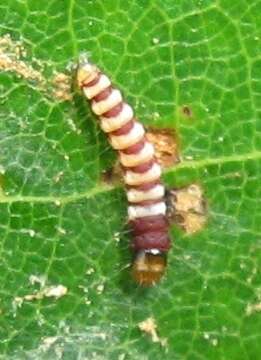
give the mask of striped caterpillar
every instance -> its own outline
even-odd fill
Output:
[[[166,255],[170,247],[170,240],[168,234],[168,223],[166,215],[166,204],[164,198],[165,188],[160,182],[161,168],[155,158],[154,147],[146,138],[144,127],[136,120],[132,108],[123,99],[120,91],[112,86],[110,79],[95,66],[86,60],[81,60],[77,72],[77,81],[84,94],[91,102],[92,111],[98,116],[101,129],[107,134],[111,146],[118,151],[120,162],[123,169],[128,201],[128,219],[133,235],[131,246],[134,253],[132,272],[134,278],[139,284],[147,286],[152,285],[162,277],[167,264]]]

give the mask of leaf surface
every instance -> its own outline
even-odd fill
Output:
[[[261,1],[157,1],[102,1],[70,0],[35,1],[2,0],[0,6],[0,87],[0,148],[0,236],[1,242],[0,281],[0,350],[3,359],[202,359],[256,359],[260,357],[260,242],[261,207],[260,202],[260,68],[260,23]],[[80,54],[85,51],[119,86],[143,123],[155,127],[176,129],[182,162],[165,172],[164,181],[170,187],[179,187],[195,183],[202,187],[208,208],[207,224],[201,232],[187,236],[180,228],[172,226],[171,233],[174,244],[170,254],[168,274],[162,283],[153,289],[139,289],[130,281],[126,267],[130,261],[128,249],[129,235],[126,229],[126,201],[123,188],[102,183],[102,172],[113,165],[115,157],[82,95],[69,89],[73,76],[72,66]],[[159,336],[167,339],[167,346],[161,346],[139,330],[138,323],[150,317],[155,319]],[[67,292],[46,297],[47,289],[63,285]],[[57,80],[57,74],[65,74],[64,81]]]

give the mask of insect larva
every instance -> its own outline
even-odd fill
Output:
[[[164,198],[165,188],[160,182],[161,169],[155,158],[154,146],[147,140],[144,128],[134,116],[132,108],[123,100],[121,92],[113,87],[109,78],[94,65],[85,60],[79,63],[77,74],[78,84],[87,98],[91,101],[92,110],[99,118],[99,122],[103,131],[107,133],[111,146],[118,151],[120,160],[124,173],[124,179],[129,203],[128,210],[128,217],[133,235],[131,244],[134,254],[132,272],[135,279],[141,285],[152,285],[162,277],[166,266],[166,254],[170,247],[170,240],[168,234],[168,223],[166,215],[166,206]]]

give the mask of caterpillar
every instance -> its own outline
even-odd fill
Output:
[[[165,189],[160,180],[161,174],[161,168],[156,159],[153,145],[147,140],[144,127],[134,115],[132,107],[124,101],[121,92],[113,86],[109,78],[95,65],[83,58],[79,62],[77,70],[77,82],[86,98],[91,101],[91,107],[94,114],[98,116],[101,129],[108,135],[108,139],[113,149],[118,151],[120,163],[122,167],[128,202],[128,221],[133,235],[131,245],[133,252],[132,274],[138,284],[146,286],[152,285],[159,281],[164,273],[167,263],[167,253],[170,248],[170,239],[168,233],[169,226],[166,214]]]

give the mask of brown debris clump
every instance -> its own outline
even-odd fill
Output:
[[[172,166],[178,162],[179,162],[178,149],[176,138],[173,130],[167,129],[153,129],[149,128],[146,134],[147,139],[154,145],[155,149],[155,154],[157,159],[159,163],[163,168],[167,168]]]
[[[40,71],[36,70],[22,59],[25,58],[26,54],[25,50],[22,45],[21,42],[12,40],[9,34],[0,37],[0,71],[11,72],[15,73],[19,76],[29,80],[35,80],[40,83],[44,83],[44,79]]]
[[[191,118],[193,115],[192,111],[190,107],[186,105],[184,105],[182,109],[182,110],[183,116],[184,114],[187,118]]]
[[[202,189],[196,184],[189,185],[191,186],[180,189],[171,190],[169,196],[169,218],[176,222],[183,227],[186,232],[190,234],[200,231],[206,223],[206,204],[203,195]]]
[[[123,182],[122,177],[122,169],[120,164],[117,160],[113,167],[103,171],[101,177],[102,182],[109,185],[118,184],[122,183]]]
[[[55,98],[61,101],[67,101],[72,100],[71,85],[71,77],[63,73],[57,73],[52,80],[52,83],[54,87],[53,96],[54,94]]]
[[[167,346],[167,339],[165,338],[160,338],[157,333],[157,325],[154,318],[152,317],[150,317],[145,320],[139,323],[138,326],[141,331],[149,335],[154,343],[160,343],[160,345],[164,347]]]
[[[35,58],[30,59],[27,55],[26,51],[21,41],[16,41],[11,38],[9,34],[4,34],[0,39],[0,71],[5,72],[10,72],[15,74],[21,78],[32,81],[36,81],[40,90],[45,92],[48,95],[53,95],[54,98],[60,101],[67,101],[72,99],[71,86],[71,76],[63,73],[54,73],[54,76],[50,80],[46,80],[42,71],[44,65],[42,62]],[[29,61],[35,65],[36,65],[37,69],[32,66]]]
[[[44,298],[44,297],[51,298],[59,299],[67,294],[68,290],[65,286],[61,285],[55,285],[57,286],[52,286],[40,289],[40,290],[31,294],[24,295],[23,297],[15,297],[14,302],[15,303],[20,307],[23,303],[25,301],[29,301],[40,300]]]

